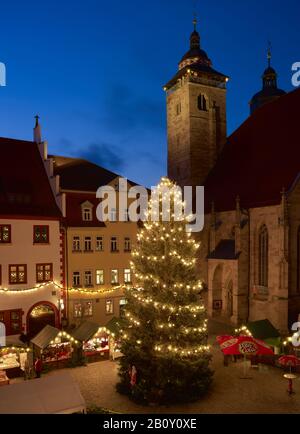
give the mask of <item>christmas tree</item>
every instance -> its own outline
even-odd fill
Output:
[[[207,339],[207,326],[206,311],[200,296],[201,283],[198,279],[195,267],[198,245],[186,230],[187,218],[177,219],[174,210],[183,206],[181,197],[170,180],[163,178],[157,188],[160,206],[159,211],[159,218],[153,221],[153,217],[158,214],[152,198],[148,207],[147,219],[139,233],[136,249],[132,253],[132,267],[135,277],[135,287],[126,290],[127,303],[125,313],[126,325],[123,329],[121,352],[125,355],[120,359],[119,383],[116,389],[121,393],[125,393],[140,403],[165,403],[191,401],[199,398],[207,391],[212,379],[212,372],[209,367],[211,357]],[[170,221],[163,221],[162,203],[166,198],[166,189],[170,192]]]

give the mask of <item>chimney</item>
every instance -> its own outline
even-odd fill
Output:
[[[42,142],[41,131],[41,127],[39,123],[39,117],[37,114],[35,117],[36,121],[35,126],[33,132],[34,132],[33,137],[34,135],[34,142],[38,144],[41,144]]]

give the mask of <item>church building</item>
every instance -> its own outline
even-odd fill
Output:
[[[168,175],[180,185],[205,185],[205,228],[198,236],[201,242],[199,261],[199,271],[207,290],[205,294],[209,316],[236,325],[267,318],[282,332],[287,331],[293,322],[297,321],[300,310],[300,184],[299,180],[300,166],[300,139],[297,115],[300,104],[300,89],[287,94],[277,86],[277,75],[271,64],[271,52],[268,53],[268,65],[263,75],[263,88],[250,100],[250,116],[234,133],[227,137],[226,122],[226,85],[228,77],[214,69],[208,54],[202,49],[195,19],[190,41],[190,48],[180,62],[178,72],[165,86],[167,98],[168,146]]]

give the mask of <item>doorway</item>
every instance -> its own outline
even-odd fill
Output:
[[[27,318],[27,334],[30,339],[37,335],[47,324],[54,327],[58,326],[58,312],[55,306],[50,303],[42,302],[32,307],[33,308],[29,312]]]

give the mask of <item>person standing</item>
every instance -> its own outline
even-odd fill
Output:
[[[41,377],[42,367],[42,361],[40,357],[38,357],[35,362],[34,366],[36,374],[36,377],[39,378]]]

